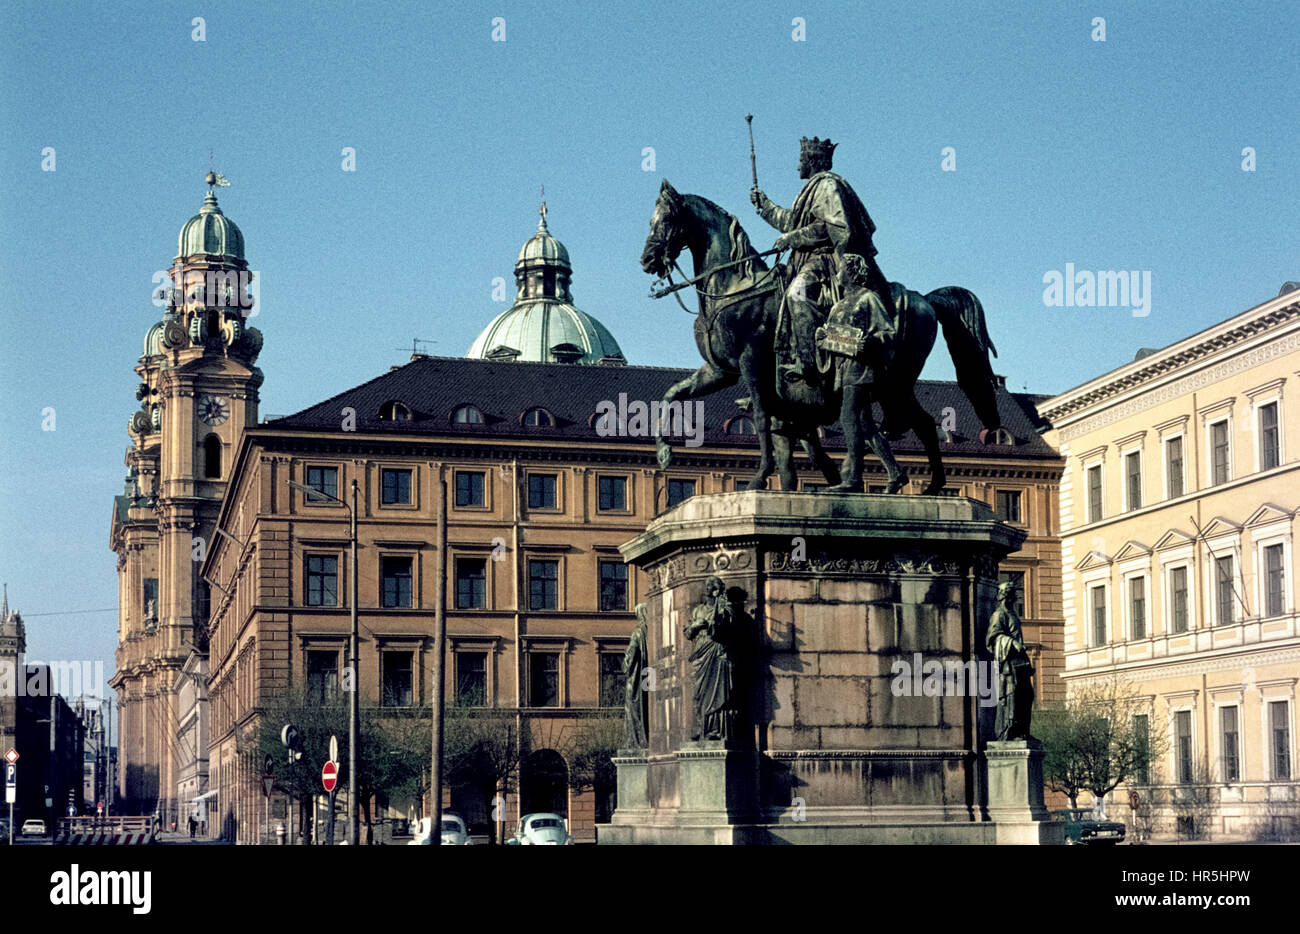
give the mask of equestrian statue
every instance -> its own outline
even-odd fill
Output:
[[[802,139],[798,174],[807,181],[790,210],[776,205],[758,188],[751,130],[752,201],[761,217],[781,232],[771,250],[759,254],[735,217],[704,197],[680,193],[663,179],[640,263],[645,272],[661,277],[650,293],[656,299],[693,285],[700,303],[693,331],[704,365],[666,390],[663,403],[698,398],[739,384],[747,396],[737,401],[752,414],[761,450],[758,467],[746,489],[764,489],[768,477],[778,471],[783,490],[797,489],[792,448],[798,441],[835,491],[862,492],[862,458],[868,446],[886,468],[889,493],[901,491],[908,479],[894,457],[887,437],[912,430],[923,444],[930,466],[930,481],[923,493],[937,495],[946,484],[935,422],[915,398],[915,385],[941,328],[954,364],[959,384],[987,430],[1001,427],[989,354],[996,356],[979,299],[965,288],[947,287],[922,295],[885,278],[876,261],[875,226],[858,196],[843,178],[831,171],[834,143],[814,137]],[[839,420],[849,449],[839,471],[822,448],[817,429]],[[656,439],[660,464],[666,468],[672,453],[658,425]],[[691,253],[694,274],[688,279],[676,263],[683,250]],[[788,251],[789,260],[769,267],[762,257]],[[879,405],[883,422],[876,426],[872,405]],[[674,268],[685,281],[671,282]]]

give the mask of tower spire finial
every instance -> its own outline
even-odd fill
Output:
[[[538,212],[540,216],[539,231],[545,232],[549,232],[546,223],[546,219],[548,211],[545,199],[545,195],[544,184],[541,187],[541,203]]]
[[[9,611],[7,597],[7,582],[5,582],[3,586],[3,605],[0,609],[0,623],[2,623],[8,619],[9,615]]]

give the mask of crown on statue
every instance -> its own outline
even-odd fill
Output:
[[[801,154],[824,160],[829,162],[837,145],[828,139],[823,140],[816,137],[811,138],[803,137],[801,141]]]

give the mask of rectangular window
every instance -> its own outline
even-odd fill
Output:
[[[155,619],[159,616],[158,597],[158,578],[144,578],[142,590],[142,611],[145,619]]]
[[[411,485],[412,471],[408,469],[383,469],[381,473],[382,489],[382,505],[388,505],[411,504]]]
[[[412,608],[413,559],[409,557],[382,557],[381,562],[382,596],[382,606],[386,608]]]
[[[1149,752],[1150,748],[1149,727],[1149,719],[1147,714],[1138,714],[1133,716],[1133,728],[1135,743],[1138,750],[1136,778],[1138,784],[1146,785],[1150,783],[1150,763]]]
[[[1239,781],[1238,710],[1237,706],[1220,707],[1221,733],[1221,757],[1222,781],[1227,782],[1234,782]]]
[[[598,481],[598,508],[603,511],[622,511],[627,509],[627,480],[623,477],[600,477]]]
[[[1265,616],[1270,617],[1280,616],[1285,612],[1284,589],[1284,547],[1281,543],[1263,547],[1264,563],[1264,594]]]
[[[1102,470],[1101,465],[1095,465],[1087,469],[1089,522],[1098,522],[1103,518],[1102,495]]]
[[[1099,646],[1105,645],[1107,641],[1106,612],[1106,595],[1104,586],[1096,586],[1091,589],[1091,604],[1093,627],[1093,646]]]
[[[552,474],[530,474],[528,476],[528,508],[533,509],[557,509],[557,476]]]
[[[338,653],[335,649],[327,651],[307,651],[307,701],[309,705],[320,706],[333,703],[337,700],[339,686],[338,673]]]
[[[1137,640],[1146,638],[1146,610],[1145,577],[1136,577],[1129,580],[1131,639]]]
[[[1023,620],[1025,615],[1025,571],[999,571],[999,583],[1010,581],[1016,585],[1016,596],[1014,604],[1015,614]]]
[[[408,707],[413,705],[413,652],[404,652],[389,651],[382,653],[382,694],[381,705],[388,707]]]
[[[1192,718],[1191,711],[1185,710],[1175,711],[1175,747],[1177,774],[1177,782],[1182,783],[1190,783],[1194,778],[1192,739]]]
[[[1021,522],[1021,491],[996,490],[995,495],[995,508],[998,518],[1003,521],[1017,523]]]
[[[627,588],[628,581],[627,572],[627,565],[620,561],[604,560],[599,562],[600,585],[600,608],[601,612],[624,611],[628,609]]]
[[[1167,440],[1165,445],[1166,455],[1166,465],[1168,489],[1168,498],[1174,498],[1181,497],[1184,492],[1183,469],[1183,440],[1181,436]]]
[[[552,652],[534,652],[529,654],[529,705],[535,707],[550,707],[559,706],[560,695],[559,686],[559,654]]]
[[[1125,460],[1125,467],[1128,499],[1127,508],[1131,511],[1142,507],[1141,454],[1137,450],[1126,455]]]
[[[306,555],[306,588],[305,603],[309,606],[338,606],[338,560],[336,556],[316,555]]]
[[[456,609],[486,609],[486,576],[487,558],[457,558],[455,563],[456,573]]]
[[[529,610],[554,610],[558,608],[558,562],[554,560],[532,560],[528,562],[529,580]]]
[[[307,467],[307,486],[328,497],[337,498],[338,492],[338,469],[333,467]],[[309,496],[308,501],[312,501]]]
[[[696,481],[692,479],[668,479],[667,508],[672,508],[696,494]],[[805,485],[803,489],[811,489],[811,485]]]
[[[456,672],[456,702],[458,706],[487,706],[487,652],[457,652],[455,656]]]
[[[1266,470],[1279,466],[1280,462],[1280,451],[1278,421],[1278,404],[1274,402],[1263,405],[1259,409],[1260,453],[1260,470]]]
[[[599,706],[623,708],[626,690],[622,669],[623,655],[612,652],[602,652],[599,657],[600,663],[599,669],[600,683]]]
[[[1286,780],[1291,778],[1290,735],[1288,717],[1288,701],[1274,701],[1269,703],[1270,728],[1272,743],[1272,779],[1277,780]]]
[[[1230,479],[1229,460],[1229,438],[1228,431],[1229,425],[1227,421],[1221,421],[1211,425],[1212,478],[1211,482],[1213,486],[1225,483]]]
[[[485,505],[485,476],[484,472],[458,471],[455,474],[456,490],[456,507],[481,507]]]
[[[1233,575],[1233,560],[1231,556],[1223,556],[1215,558],[1216,600],[1218,613],[1217,620],[1217,625],[1225,625],[1234,622],[1234,603],[1235,599]]]
[[[1186,567],[1177,567],[1170,570],[1171,633],[1183,633],[1188,631],[1189,620],[1188,609],[1188,571]]]

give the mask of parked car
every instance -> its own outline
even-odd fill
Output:
[[[28,819],[22,824],[21,833],[22,836],[46,836],[46,825],[44,820],[40,819]]]
[[[526,815],[520,819],[514,837],[506,843],[510,845],[572,845],[574,841],[572,836],[568,833],[565,819],[554,813],[536,813]]]
[[[441,820],[441,845],[471,845],[472,843],[463,820],[459,816],[452,814],[443,814]],[[432,817],[425,817],[420,820],[413,839],[405,845],[414,846],[432,845],[431,833],[432,827]]]
[[[1064,820],[1066,843],[1073,845],[1114,845],[1124,841],[1126,834],[1126,826],[1121,822],[1097,819],[1091,809],[1081,808],[1054,810],[1050,814],[1055,818]]]

